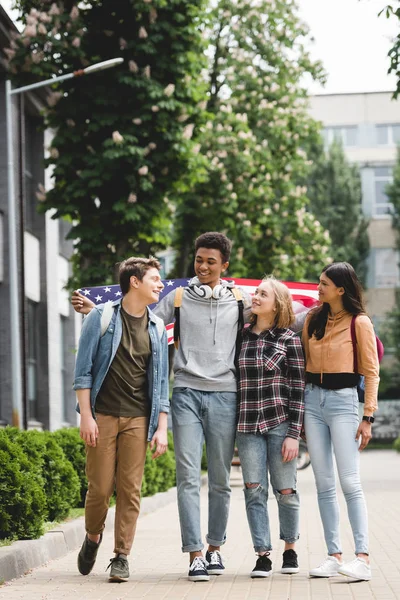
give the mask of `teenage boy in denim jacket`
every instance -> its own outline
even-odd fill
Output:
[[[119,273],[122,300],[114,301],[112,317],[103,336],[101,320],[104,305],[96,306],[84,320],[77,355],[74,384],[81,416],[80,435],[86,443],[86,472],[88,479],[88,490],[85,503],[85,516],[86,536],[78,556],[78,569],[83,576],[89,574],[94,565],[101,540],[110,500],[115,487],[117,493],[115,519],[115,556],[111,561],[110,581],[125,581],[129,576],[128,556],[133,542],[139,510],[142,479],[148,440],[155,459],[167,450],[168,379],[167,338],[163,323],[147,306],[158,301],[163,285],[159,274],[160,264],[155,258],[129,258],[121,263]]]

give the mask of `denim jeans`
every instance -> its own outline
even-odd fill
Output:
[[[327,390],[308,383],[305,390],[305,429],[309,451],[317,488],[319,508],[322,521],[328,554],[342,553],[339,531],[339,507],[337,498],[333,456],[335,456],[340,483],[347,505],[347,509],[355,544],[355,553],[368,553],[368,525],[367,510],[360,479],[358,442],[355,438],[359,423],[358,406],[359,402],[356,388],[344,388],[336,390]]]
[[[237,433],[237,443],[245,486],[244,491],[247,516],[255,552],[268,551],[272,549],[268,509],[268,471],[270,476],[271,485],[278,503],[280,530],[280,538],[288,543],[293,543],[299,538],[299,495],[296,490],[297,476],[297,460],[284,463],[282,459],[282,445],[287,433],[288,422],[286,421],[264,434]],[[292,489],[295,493],[281,494],[280,490]],[[246,487],[246,484],[259,484],[255,487]]]
[[[171,407],[176,465],[178,504],[183,552],[190,552],[202,550],[203,546],[200,527],[200,501],[201,463],[203,444],[205,439],[208,465],[208,533],[206,538],[209,545],[219,546],[225,543],[231,491],[230,486],[230,472],[235,440],[237,416],[237,394],[233,392],[211,392],[179,387],[173,390]]]

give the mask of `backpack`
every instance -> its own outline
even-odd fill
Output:
[[[111,322],[114,312],[113,301],[109,301],[104,304],[104,308],[101,317],[100,326],[101,324],[101,338],[105,334]],[[164,331],[165,327],[161,320],[157,318],[156,325],[159,338],[161,339]]]
[[[358,373],[357,343],[355,326],[356,320],[357,315],[353,315],[351,322],[351,336],[353,348],[353,353],[354,373]],[[365,389],[365,379],[363,375],[360,375],[360,379],[357,388],[358,397],[360,403],[364,403]],[[375,335],[376,341],[377,351],[379,364],[381,362],[384,354],[384,346],[382,342],[377,335]]]
[[[178,350],[180,341],[180,308],[182,304],[184,289],[184,287],[178,287],[175,292],[174,305],[174,313],[175,317],[174,330],[174,345],[176,350]],[[238,319],[238,332],[236,340],[235,363],[239,354],[241,339],[240,333],[244,325],[244,306],[242,293],[240,289],[234,287],[230,289],[237,302],[239,314]]]

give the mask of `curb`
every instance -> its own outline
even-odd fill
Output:
[[[13,542],[10,546],[0,547],[0,584],[23,575],[32,569],[40,566],[51,560],[57,559],[78,548],[81,544],[85,534],[84,516],[72,521],[58,525],[36,540],[25,540]],[[165,492],[158,493],[150,497],[146,497],[141,500],[140,518],[157,510],[176,500],[176,486]],[[114,528],[115,513],[115,507],[111,507],[108,513],[105,528],[106,532]],[[201,485],[205,485],[207,481],[207,475],[203,475],[201,479]]]

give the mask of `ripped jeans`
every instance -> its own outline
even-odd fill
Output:
[[[264,434],[237,433],[237,442],[243,475],[245,500],[247,517],[255,551],[260,552],[272,550],[270,528],[268,512],[268,471],[270,476],[271,485],[278,504],[280,531],[280,538],[288,543],[294,543],[299,537],[299,510],[300,504],[299,495],[296,490],[297,476],[297,460],[295,459],[287,463],[283,462],[281,453],[282,445],[287,433],[288,422],[286,421]],[[281,494],[280,490],[292,489],[293,493]],[[246,484],[259,484],[255,487],[246,487]]]

